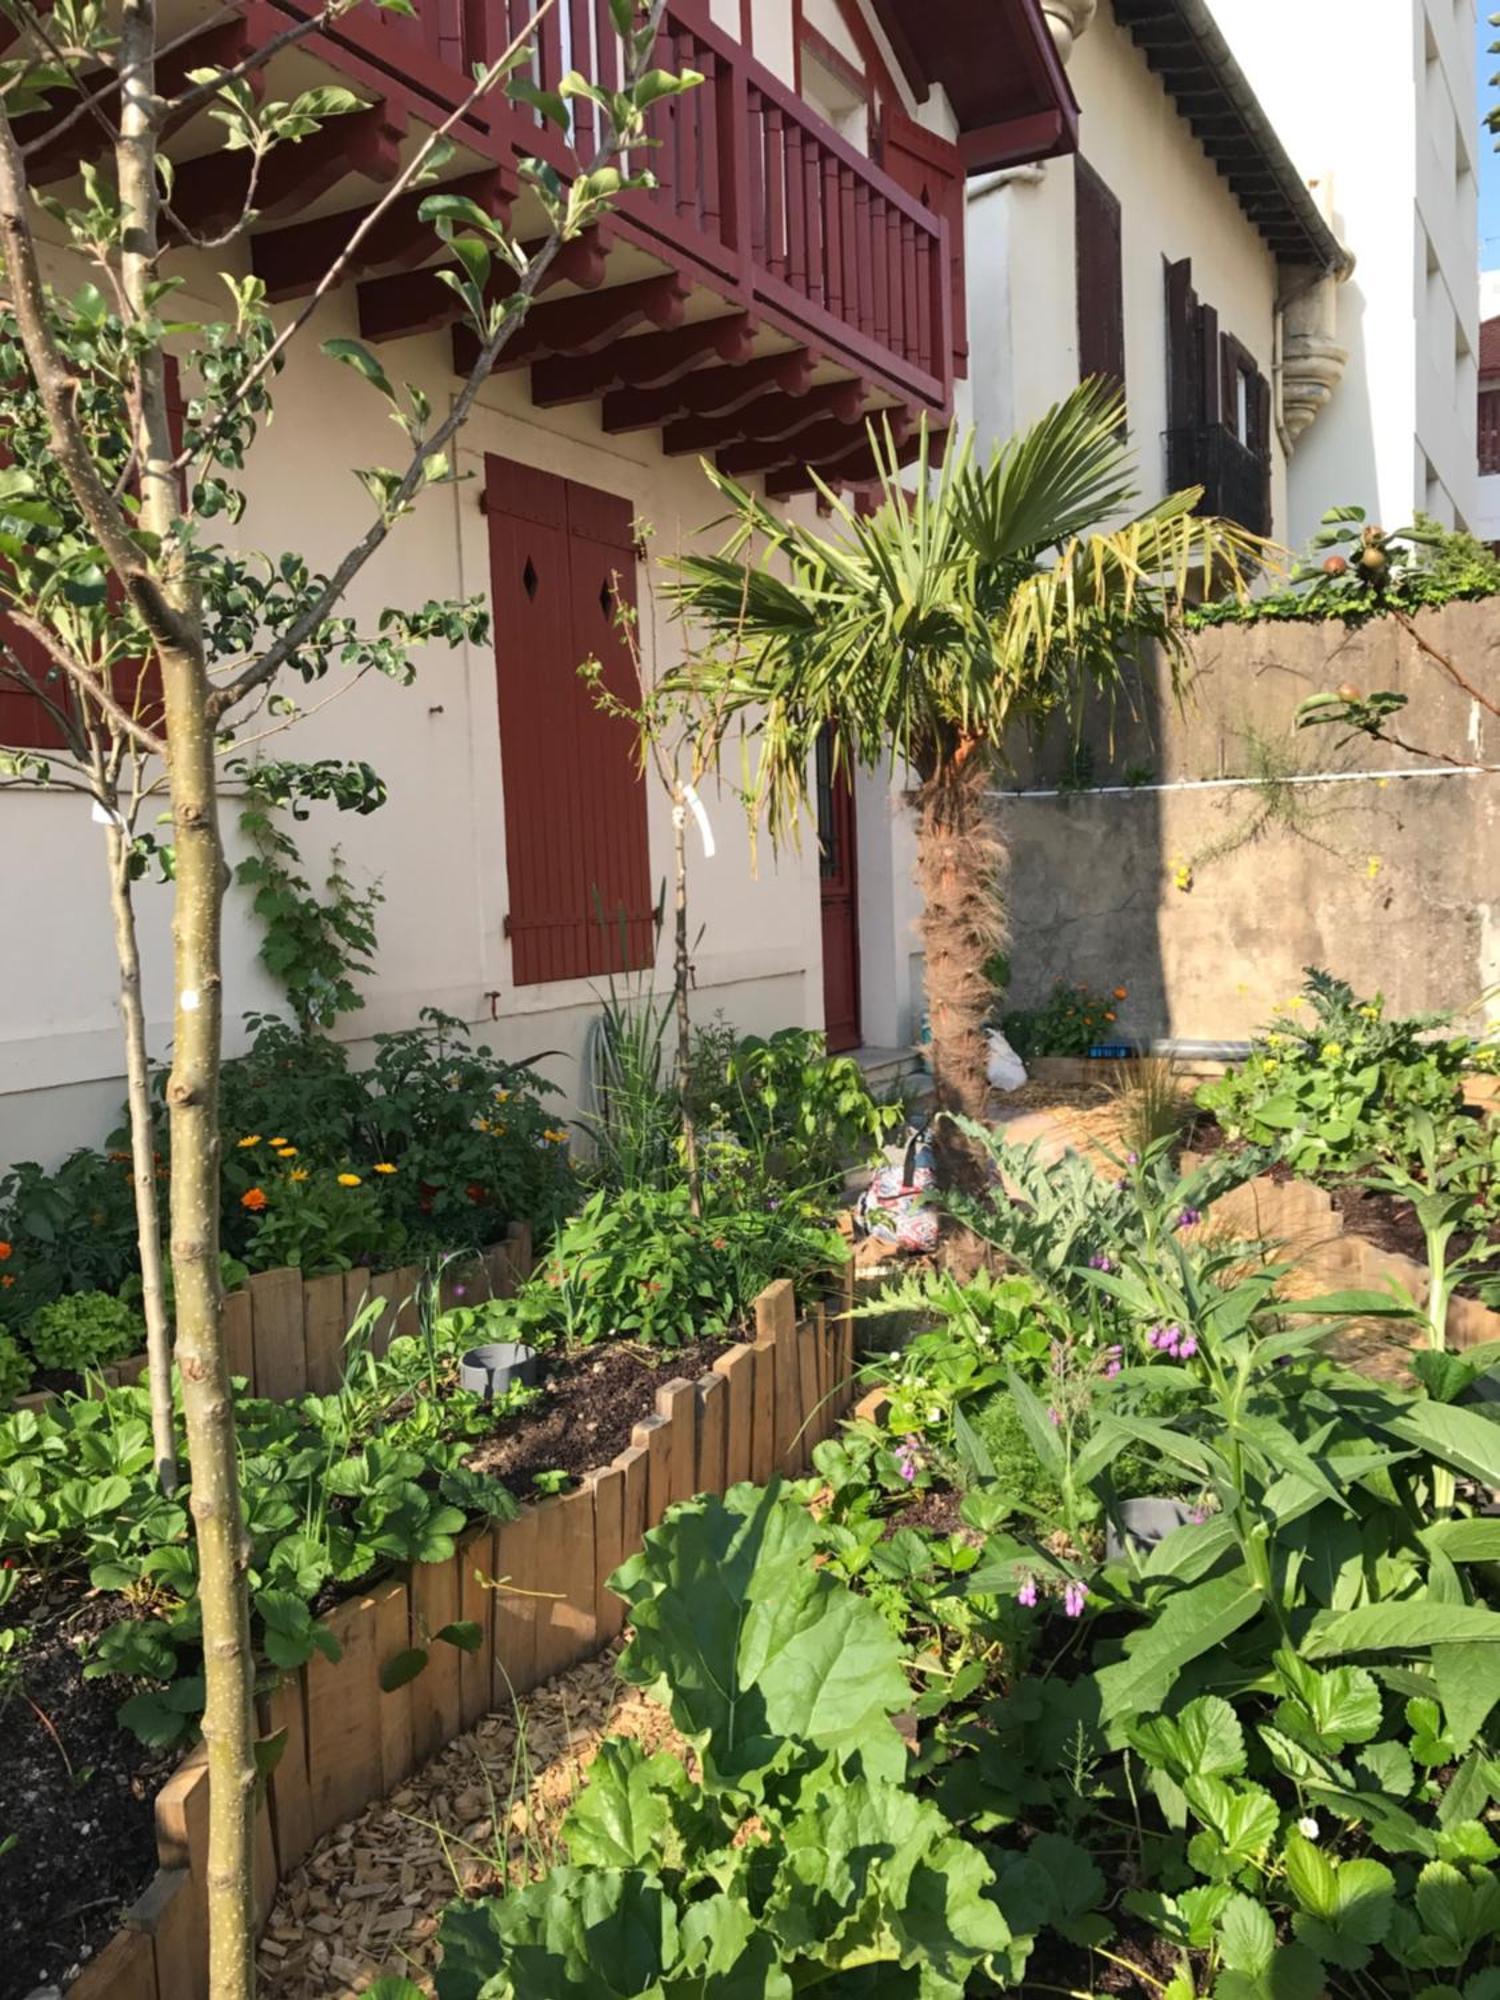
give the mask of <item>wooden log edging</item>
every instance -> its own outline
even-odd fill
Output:
[[[1297,1261],[1299,1274],[1312,1282],[1312,1289],[1359,1289],[1384,1291],[1392,1278],[1420,1305],[1427,1301],[1429,1286],[1426,1266],[1398,1252],[1384,1249],[1348,1228],[1328,1192],[1306,1181],[1258,1176],[1217,1199],[1211,1213],[1247,1236],[1262,1237],[1285,1244]],[[1471,1298],[1451,1297],[1446,1318],[1447,1342],[1452,1351],[1462,1351],[1500,1338],[1500,1314]],[[1184,1171],[1203,1163],[1203,1155],[1183,1154]]]
[[[362,1268],[307,1279],[290,1266],[253,1274],[223,1301],[223,1330],[231,1374],[245,1378],[250,1394],[283,1401],[307,1392],[326,1394],[338,1389],[345,1367],[345,1335],[356,1314],[372,1299],[385,1302],[369,1338],[372,1353],[384,1355],[393,1337],[418,1331],[417,1294],[423,1267],[413,1264],[382,1274]],[[443,1274],[440,1303],[446,1308],[472,1289],[483,1297],[508,1298],[531,1275],[533,1256],[531,1223],[512,1223],[504,1240]],[[146,1370],[148,1357],[142,1353],[96,1372],[107,1387],[132,1386]],[[43,1390],[14,1399],[14,1410],[43,1408],[60,1392]]]
[[[525,1508],[516,1520],[471,1526],[448,1563],[417,1565],[335,1608],[325,1620],[343,1649],[337,1664],[318,1654],[257,1703],[261,1737],[286,1737],[257,1818],[257,1911],[264,1923],[279,1883],[325,1834],[401,1784],[413,1770],[481,1718],[611,1644],[623,1629],[625,1608],[605,1581],[676,1501],[778,1472],[795,1477],[855,1400],[852,1264],[845,1268],[841,1298],[798,1319],[791,1282],[773,1283],[756,1300],[755,1339],[727,1350],[698,1380],[670,1379],[657,1390],[657,1412],[636,1424],[630,1446],[573,1491]],[[159,1870],[118,1931],[67,1989],[71,2000],[208,2000],[206,1892],[208,1773],[201,1745],[182,1762],[155,1802]],[[422,1674],[389,1693],[380,1688],[381,1664],[412,1645],[431,1648]],[[478,1625],[482,1644],[473,1654],[431,1640],[456,1620]]]

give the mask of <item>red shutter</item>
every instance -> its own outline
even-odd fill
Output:
[[[888,102],[882,106],[880,129],[880,166],[899,186],[948,223],[950,277],[955,373],[966,376],[968,352],[965,283],[965,169],[958,147],[912,120]]]
[[[487,455],[485,505],[488,518],[507,852],[508,918],[518,986],[639,968],[651,964],[654,942],[645,792],[628,723],[602,714],[577,669],[590,656],[603,662],[606,684],[624,700],[636,700],[634,666],[612,620],[617,587],[635,603],[635,556],[629,503],[553,475]]]
[[[1121,206],[1113,192],[1081,156],[1075,156],[1075,244],[1080,380],[1099,376],[1116,381],[1123,390],[1126,381]]]

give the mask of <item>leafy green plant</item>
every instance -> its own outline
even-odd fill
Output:
[[[1108,994],[1095,994],[1084,985],[1057,979],[1046,1001],[1036,1008],[1007,1010],[1000,1021],[1007,1040],[1023,1060],[1040,1057],[1083,1057],[1097,1044],[1118,1040],[1117,1009],[1127,996],[1125,988],[1117,987]]]
[[[106,1154],[90,1149],[78,1149],[51,1173],[34,1162],[20,1162],[0,1178],[0,1240],[6,1247],[0,1279],[0,1324],[18,1325],[51,1300],[73,1290],[116,1290],[136,1266],[136,1225],[129,1153]]]
[[[1410,1162],[1416,1149],[1414,1120],[1426,1118],[1448,1129],[1463,1106],[1463,1072],[1490,1058],[1467,1037],[1435,1035],[1449,1023],[1446,1015],[1387,1017],[1382,995],[1362,1001],[1346,982],[1309,968],[1302,992],[1256,1037],[1250,1058],[1234,1072],[1199,1089],[1197,1100],[1232,1137],[1274,1147],[1295,1171],[1315,1177],[1348,1169],[1371,1157],[1389,1163]]]
[[[803,1281],[835,1270],[845,1254],[842,1240],[816,1212],[791,1201],[759,1210],[712,1206],[695,1217],[685,1183],[662,1189],[645,1186],[599,1191],[564,1225],[535,1277],[522,1290],[512,1306],[515,1337],[543,1346],[555,1341],[591,1343],[619,1336],[669,1348],[742,1325],[759,1291],[776,1276]]]
[[[26,1340],[42,1367],[79,1372],[102,1367],[142,1351],[145,1337],[144,1319],[125,1302],[109,1293],[93,1291],[72,1293],[42,1308],[26,1325]]]
[[[280,1163],[266,1141],[258,1141],[255,1147],[243,1148],[253,1167],[263,1160],[266,1170],[243,1191],[239,1202],[250,1222],[243,1235],[244,1262],[252,1271],[290,1267],[312,1275],[364,1266],[387,1270],[400,1262],[405,1242],[405,1227],[391,1215],[377,1176]]]
[[[1368,521],[1364,508],[1341,505],[1327,510],[1304,558],[1293,570],[1289,588],[1242,600],[1216,599],[1195,607],[1186,616],[1191,627],[1289,620],[1308,622],[1337,619],[1353,627],[1392,609],[1409,612],[1454,601],[1480,600],[1500,593],[1500,559],[1471,535],[1448,528],[1420,514],[1413,525],[1388,533]]]
[[[743,1153],[744,1173],[754,1187],[821,1190],[835,1184],[845,1169],[869,1160],[900,1122],[900,1107],[875,1103],[859,1065],[851,1057],[828,1055],[822,1035],[810,1030],[784,1029],[767,1038],[747,1036],[726,1047],[716,1043],[717,1075],[704,1054],[695,1072],[695,1112],[701,1129],[721,1140],[718,1164],[721,1179],[731,1164],[721,1145],[727,1136]]]
[[[27,1393],[31,1384],[33,1372],[31,1360],[17,1339],[7,1332],[0,1330],[0,1409],[8,1407],[17,1397]]]

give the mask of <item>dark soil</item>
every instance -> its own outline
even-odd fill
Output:
[[[886,1539],[901,1529],[925,1530],[935,1534],[950,1536],[966,1530],[960,1512],[962,1495],[947,1489],[931,1489],[916,1497],[912,1502],[894,1509],[886,1519]]]
[[[539,1497],[533,1484],[533,1474],[561,1469],[576,1478],[605,1465],[630,1445],[633,1425],[654,1412],[656,1390],[676,1376],[691,1380],[708,1371],[714,1359],[735,1344],[734,1338],[707,1338],[670,1351],[614,1344],[549,1361],[545,1381],[547,1402],[518,1420],[508,1418],[493,1438],[478,1446],[466,1462],[474,1470],[502,1480],[521,1502]]]
[[[1019,1989],[1021,2000],[1057,1992],[1099,1996],[1156,1996],[1179,1968],[1179,1952],[1156,1934],[1146,1931],[1134,1933],[1127,1928],[1106,1941],[1110,1958],[1070,1945],[1051,1932],[1045,1934],[1032,1954]]]
[[[39,1986],[60,1985],[119,1928],[121,1912],[145,1887],[157,1865],[151,1801],[177,1761],[175,1753],[149,1749],[117,1725],[115,1711],[131,1689],[116,1679],[83,1679],[82,1663],[96,1636],[120,1613],[119,1600],[95,1595],[85,1580],[66,1579],[20,1589],[5,1611],[6,1622],[30,1630],[17,1683],[0,1694],[0,1843],[13,1842],[0,1856],[0,2000],[20,2000]]]

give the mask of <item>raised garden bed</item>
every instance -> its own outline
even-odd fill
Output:
[[[231,1373],[245,1379],[250,1393],[281,1401],[303,1393],[329,1393],[338,1387],[345,1365],[345,1333],[353,1317],[371,1300],[384,1300],[387,1307],[372,1328],[370,1346],[379,1356],[395,1336],[416,1331],[422,1268],[413,1264],[387,1273],[361,1268],[306,1278],[297,1269],[285,1268],[256,1273],[223,1299],[223,1330]],[[532,1231],[529,1223],[512,1223],[503,1241],[479,1253],[471,1263],[455,1265],[441,1280],[444,1306],[474,1288],[483,1296],[508,1297],[532,1272]],[[109,1388],[136,1383],[149,1363],[141,1353],[99,1371],[96,1377],[50,1385],[15,1399],[14,1409],[40,1408],[70,1386],[82,1394],[97,1380]]]
[[[515,1521],[480,1521],[466,1530],[452,1559],[391,1574],[325,1614],[342,1652],[336,1665],[319,1653],[260,1702],[261,1734],[286,1733],[285,1747],[268,1783],[259,1822],[258,1894],[263,1915],[275,1885],[328,1830],[391,1790],[465,1727],[616,1639],[624,1609],[604,1581],[673,1503],[697,1492],[804,1470],[814,1445],[830,1434],[853,1393],[853,1327],[843,1311],[817,1306],[799,1322],[791,1284],[782,1280],[756,1300],[756,1339],[721,1350],[695,1380],[679,1374],[659,1383],[643,1368],[629,1380],[655,1407],[635,1403],[629,1442],[603,1464],[596,1460],[576,1489],[525,1508]],[[85,2000],[193,2000],[207,1994],[205,1895],[207,1772],[200,1748],[174,1770],[154,1802],[155,1877],[67,1990]],[[425,1667],[398,1686],[382,1687],[382,1668],[415,1649],[427,1653]],[[434,1635],[457,1622],[478,1627],[474,1650],[433,1643]],[[590,1404],[589,1357],[563,1380],[582,1384],[571,1408]],[[519,1467],[545,1451],[524,1445],[524,1424],[510,1424]],[[599,1412],[597,1433],[607,1451],[621,1416]],[[662,1368],[678,1368],[685,1355],[669,1354]]]

